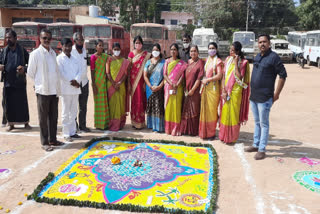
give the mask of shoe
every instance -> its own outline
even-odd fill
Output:
[[[64,140],[68,142],[72,142],[73,140],[69,135],[68,137],[64,137]]]
[[[14,125],[10,125],[6,130],[8,132],[12,131],[14,129]]]
[[[85,128],[81,129],[83,128],[79,129],[81,132],[87,133],[92,131],[88,128],[86,126]]]
[[[248,146],[250,147],[245,148],[245,152],[258,152],[258,148],[252,146]]]
[[[47,152],[53,151],[55,149],[49,145],[43,145],[41,148]]]
[[[54,141],[56,142],[49,142],[49,145],[52,146],[61,146],[65,144],[65,143],[58,141]]]
[[[254,157],[255,160],[260,160],[264,159],[266,155],[265,152],[257,152],[255,156]]]
[[[25,124],[25,129],[27,130],[31,130],[32,128],[29,124]]]
[[[75,134],[70,137],[72,138],[80,138],[82,137],[77,134]]]

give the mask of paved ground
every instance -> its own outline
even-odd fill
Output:
[[[268,148],[267,159],[260,161],[255,161],[252,154],[244,153],[243,148],[251,144],[254,124],[251,111],[247,125],[241,128],[240,138],[237,144],[231,146],[225,145],[217,140],[210,142],[215,148],[219,157],[219,192],[217,213],[227,214],[232,213],[272,213],[281,214],[285,213],[296,214],[320,213],[320,194],[312,192],[301,186],[293,180],[292,175],[297,171],[309,170],[320,171],[320,165],[311,167],[298,161],[300,157],[306,156],[315,160],[320,160],[320,144],[319,140],[320,134],[320,101],[319,97],[320,87],[319,81],[320,77],[320,70],[315,67],[307,67],[303,70],[295,64],[287,64],[288,79],[279,101],[273,105],[270,120],[271,125],[270,130],[271,135]],[[47,153],[40,149],[40,144],[38,122],[36,106],[36,98],[32,88],[32,82],[28,81],[28,93],[30,113],[30,123],[35,128],[25,133],[23,129],[17,129],[10,133],[5,132],[4,128],[0,128],[0,153],[10,150],[16,150],[14,154],[0,154],[0,168],[5,168],[13,170],[8,177],[0,177],[0,205],[4,208],[0,213],[5,213],[5,209],[10,209],[12,213],[22,213],[27,214],[46,213],[126,213],[117,211],[109,211],[86,208],[55,206],[26,201],[24,193],[30,193],[49,172],[54,171],[91,138],[106,135],[140,138],[176,140],[190,142],[203,142],[197,137],[174,137],[163,134],[156,134],[146,130],[137,131],[132,129],[129,119],[124,131],[112,134],[95,131],[89,134],[82,134],[82,140],[76,141],[52,152]],[[93,105],[92,94],[90,94],[88,109],[88,126],[93,128]],[[24,202],[22,206],[16,205],[20,201]],[[283,162],[279,162],[276,158],[281,158]],[[61,124],[61,118],[59,118],[59,127]],[[58,134],[61,135],[61,126]]]

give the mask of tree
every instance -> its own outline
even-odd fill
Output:
[[[257,33],[262,32],[273,34],[286,34],[289,29],[285,30],[285,27],[295,27],[298,20],[298,18],[295,12],[294,0],[271,0],[267,1],[263,0],[256,0],[252,2],[251,8],[252,10],[252,18],[249,23],[249,26]]]
[[[319,29],[320,27],[320,21],[319,23],[320,17],[320,1],[318,0],[306,0],[298,7],[297,12],[297,13],[299,17],[300,18],[299,23],[302,29],[307,30],[312,30]]]

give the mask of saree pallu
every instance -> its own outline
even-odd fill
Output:
[[[180,127],[182,107],[182,104],[184,92],[183,86],[184,85],[180,84],[174,94],[170,94],[170,90],[172,90],[171,86],[167,82],[164,87],[165,107],[165,133],[172,135],[181,135]],[[179,59],[171,62],[168,59],[165,64],[164,70],[167,74],[169,79],[176,84],[180,78],[184,78],[184,71],[188,65],[183,61]]]
[[[97,95],[94,96],[95,111],[94,114],[94,126],[99,129],[105,129],[108,127],[109,121],[109,110],[107,93],[106,82],[106,77],[105,68],[108,55],[104,53],[101,56],[97,57],[96,61],[95,62],[95,83],[97,87],[98,91]]]
[[[152,91],[149,86],[146,85],[147,107],[146,106],[147,120],[147,128],[153,129],[153,131],[162,132],[164,132],[164,90],[163,88],[156,92],[152,92]],[[162,60],[158,62],[156,66],[152,66],[150,59],[147,63],[145,67],[145,71],[147,71],[148,78],[152,86],[159,86],[163,79],[163,69],[165,61],[166,60]]]
[[[240,65],[240,72],[243,77],[243,81],[239,81],[239,77],[236,77],[235,71],[235,67],[232,57],[227,57],[225,65],[225,80],[224,84],[230,99],[227,101],[222,100],[221,103],[222,108],[221,113],[220,124],[219,139],[225,143],[229,143],[236,142],[239,136],[240,130],[240,125],[245,122],[248,118],[249,100],[249,91],[250,71],[249,64],[247,60],[241,60]]]
[[[115,89],[110,81],[108,79],[107,84],[107,91],[109,103],[109,112],[110,116],[109,129],[111,131],[117,131],[123,128],[126,122],[126,81],[123,81],[118,90]],[[111,57],[108,58],[108,63],[110,67],[109,71],[112,78],[115,82],[119,82],[123,77],[127,75],[127,69],[130,63],[129,61],[123,58],[116,60],[118,59],[111,59]]]
[[[211,81],[206,85],[204,85],[202,90],[201,97],[201,109],[200,113],[199,132],[199,138],[205,139],[215,137],[216,132],[216,128],[218,120],[218,108],[220,100],[220,81],[215,82]],[[211,78],[217,74],[218,72],[217,68],[220,67],[221,73],[222,71],[223,62],[218,58],[214,58],[212,61],[210,58],[206,61],[205,70],[205,78]]]
[[[144,88],[144,84],[145,84],[143,76],[144,67],[146,62],[150,57],[151,54],[146,51],[143,52],[133,57],[132,62],[132,66],[130,76],[130,83],[132,87],[131,96],[131,109],[130,114],[131,118],[131,122],[134,127],[140,129],[145,127],[145,118],[146,100],[146,96]],[[133,53],[131,52],[128,57],[133,56]]]
[[[203,76],[204,73],[203,68],[204,70],[204,65],[203,60],[200,59],[196,62],[192,62],[194,63],[189,64],[185,72],[186,83],[186,87],[185,90],[186,94],[183,105],[183,109],[181,119],[181,126],[180,124],[181,134],[196,136],[198,135],[200,108],[200,102],[201,98],[199,93],[201,84],[198,88],[197,88],[192,96],[188,96],[187,94],[193,87],[197,80],[201,80]]]

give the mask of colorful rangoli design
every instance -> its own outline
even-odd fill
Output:
[[[215,162],[216,158],[215,152],[212,147],[200,147],[154,142],[140,142],[112,140],[97,140],[88,147],[83,149],[78,152],[57,171],[53,180],[46,184],[41,190],[37,197],[46,199],[45,202],[50,202],[50,199],[54,199],[84,201],[89,201],[97,203],[116,204],[122,204],[146,207],[151,209],[156,206],[164,206],[166,210],[175,209],[201,211],[207,211],[215,202],[215,191],[217,184],[214,180],[216,176]],[[113,164],[111,159],[115,157],[122,161],[118,164]],[[139,164],[135,164],[138,160]]]
[[[299,184],[312,191],[318,193],[320,193],[320,172],[318,171],[298,171],[300,172],[296,172],[293,177],[295,181],[299,183]]]

